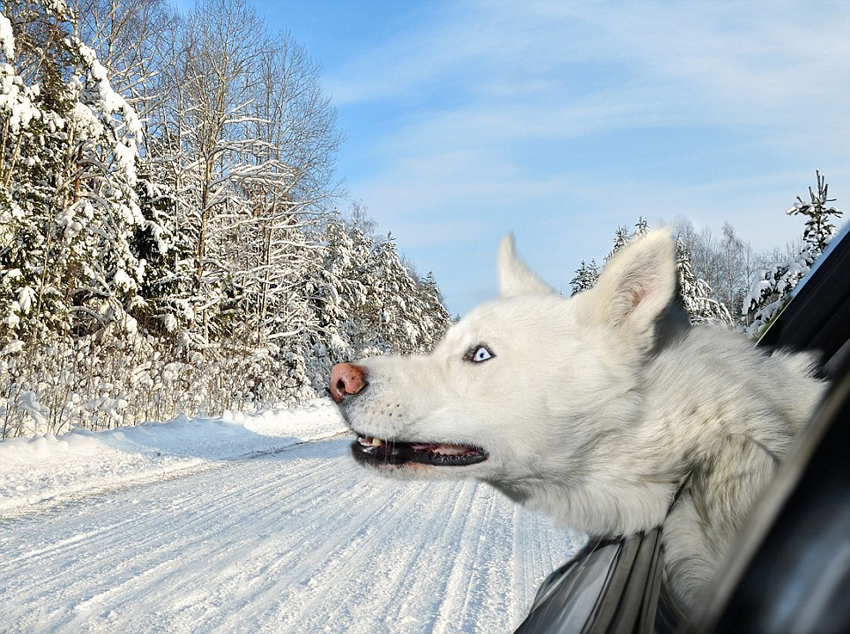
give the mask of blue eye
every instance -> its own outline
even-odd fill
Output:
[[[475,363],[481,363],[490,359],[495,356],[485,345],[478,345],[471,348],[464,357],[465,360]]]

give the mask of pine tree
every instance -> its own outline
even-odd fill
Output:
[[[676,260],[678,276],[678,288],[683,301],[683,304],[692,324],[697,324],[707,322],[723,323],[732,326],[733,320],[726,306],[715,298],[710,285],[704,280],[696,277],[693,271],[689,251],[681,240],[676,241]]]
[[[605,256],[604,260],[607,261],[624,246],[632,240],[634,236],[629,232],[627,227],[621,226],[616,229],[613,247],[611,251]]]
[[[418,346],[419,352],[430,352],[437,343],[441,340],[452,323],[451,316],[445,306],[442,295],[433,273],[429,272],[425,277],[419,281],[419,302],[422,307],[422,313],[425,323],[423,327],[423,337]]]
[[[647,219],[641,216],[635,226],[635,230],[632,236],[632,239],[639,238],[644,236],[648,234],[650,229]]]
[[[318,271],[317,294],[313,306],[323,330],[330,360],[334,363],[368,355],[374,348],[374,335],[377,325],[373,315],[378,311],[371,290],[376,282],[375,272],[370,266],[373,242],[359,227],[347,225],[342,219],[336,217],[328,221],[323,240],[322,265]]]
[[[570,282],[572,289],[571,295],[575,295],[591,288],[596,284],[599,274],[598,268],[594,260],[591,260],[589,264],[582,260],[579,269],[577,269],[575,277]]]
[[[801,215],[807,218],[803,234],[803,251],[807,251],[814,258],[818,257],[825,249],[832,237],[836,234],[837,230],[832,220],[840,217],[844,213],[835,207],[827,205],[836,199],[828,199],[828,185],[825,181],[825,177],[816,170],[817,194],[809,187],[810,202],[803,202],[801,197],[786,211],[786,215]]]
[[[0,254],[0,268],[17,271],[7,291],[25,300],[11,310],[31,317],[19,325],[28,328],[31,336],[39,327],[81,333],[98,332],[115,322],[129,323],[127,312],[134,305],[145,266],[134,255],[127,238],[132,228],[147,224],[136,202],[136,156],[142,126],[132,107],[111,87],[105,70],[92,50],[74,36],[66,6],[57,2],[33,3],[5,23],[5,51],[33,82],[30,86],[10,64],[3,65],[5,100],[0,168],[3,175],[1,200],[6,200],[3,213],[13,219],[11,247]],[[14,30],[20,33],[20,54],[15,56]],[[6,315],[7,326],[16,321],[13,314]]]
[[[817,195],[809,188],[810,202],[805,204],[799,196],[797,202],[785,212],[789,215],[801,215],[807,218],[803,234],[802,245],[798,253],[791,256],[767,269],[762,270],[761,275],[755,278],[743,303],[743,311],[747,332],[755,337],[769,324],[789,300],[791,292],[808,273],[814,263],[820,256],[837,231],[831,219],[840,217],[844,212],[832,206],[826,205],[834,200],[828,198],[828,186],[820,173],[816,172],[818,191]]]

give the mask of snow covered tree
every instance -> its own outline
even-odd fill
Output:
[[[325,202],[337,193],[332,174],[333,160],[340,138],[335,129],[335,112],[328,99],[321,95],[317,67],[304,50],[287,35],[281,35],[266,42],[257,57],[253,104],[248,107],[253,116],[246,126],[247,136],[255,141],[240,156],[242,164],[234,167],[240,195],[245,199],[247,212],[238,225],[240,252],[250,259],[240,265],[248,313],[257,317],[254,331],[261,340],[265,329],[276,328],[267,322],[268,313],[275,306],[291,304],[296,285],[302,284],[305,277],[304,269],[317,258],[310,251],[316,248],[309,228],[315,221]]]
[[[145,264],[145,275],[140,284],[140,295],[132,313],[149,330],[160,335],[177,335],[179,322],[185,322],[185,307],[174,305],[179,280],[174,263],[190,256],[187,240],[175,228],[176,203],[159,155],[163,147],[155,133],[157,108],[163,102],[166,91],[160,79],[166,47],[164,43],[174,29],[179,17],[168,9],[163,0],[67,0],[75,36],[89,45],[105,68],[112,88],[122,95],[138,114],[144,133],[137,160],[136,192],[138,205],[147,224],[135,227],[131,240],[131,249]]]
[[[596,284],[599,274],[598,267],[593,259],[589,264],[582,260],[579,269],[577,269],[575,277],[570,282],[572,289],[571,296],[591,288]]]
[[[208,0],[197,5],[184,22],[176,25],[161,55],[165,63],[158,89],[169,96],[153,109],[150,159],[156,182],[166,184],[173,199],[174,210],[171,233],[193,242],[191,258],[179,257],[173,277],[179,280],[174,309],[176,315],[192,315],[187,327],[202,341],[214,340],[234,328],[259,343],[279,328],[285,333],[298,329],[281,324],[281,319],[295,318],[292,289],[303,282],[303,270],[310,259],[310,225],[336,192],[332,169],[340,136],[336,129],[336,114],[329,100],[321,94],[317,66],[288,35],[270,36],[253,10],[242,0]],[[237,323],[229,320],[236,310],[243,317]]]
[[[678,217],[673,224],[678,238],[686,247],[690,255],[691,266],[695,276],[704,280],[712,290],[712,297],[726,306],[735,320],[740,320],[742,302],[749,289],[753,276],[765,261],[772,261],[776,259],[768,254],[757,254],[749,243],[739,238],[731,224],[725,221],[720,238],[708,226],[704,227],[698,231],[688,219]]]
[[[434,295],[435,287],[424,288],[421,280],[403,264],[391,234],[374,246],[370,263],[376,281],[372,286],[367,300],[375,313],[371,315],[376,336],[374,344],[382,351],[398,353],[416,353],[428,351],[442,335],[450,322],[449,316],[442,304],[437,304]]]
[[[616,229],[613,247],[611,251],[605,256],[604,260],[607,261],[624,246],[634,238],[634,234],[630,233],[627,227],[621,226]]]
[[[226,257],[234,246],[228,238],[235,221],[244,214],[243,203],[235,193],[236,177],[233,168],[240,165],[239,157],[251,141],[244,135],[244,124],[249,117],[251,67],[256,58],[263,34],[257,15],[241,0],[210,0],[195,6],[180,34],[181,55],[173,89],[182,98],[175,104],[183,109],[174,116],[181,126],[184,144],[182,184],[190,186],[191,196],[184,208],[192,225],[195,244],[192,287],[190,301],[200,335],[206,340],[220,332],[221,326],[217,317],[227,312],[227,306],[241,290],[229,274]]]
[[[711,322],[723,323],[732,326],[733,320],[729,311],[723,303],[714,298],[710,285],[703,279],[696,277],[692,269],[690,255],[686,246],[681,240],[677,240],[676,247],[676,259],[678,275],[678,285],[683,304],[692,324]]]
[[[735,231],[730,223],[725,222],[722,229],[722,238],[720,242],[721,267],[720,273],[714,283],[714,292],[716,296],[730,311],[736,320],[740,318],[740,308],[746,288],[751,278],[753,255],[751,247],[736,235]]]
[[[801,197],[786,211],[786,215],[801,215],[807,218],[803,234],[803,250],[808,251],[816,257],[821,254],[837,231],[833,221],[843,215],[842,211],[829,204],[836,199],[828,199],[828,185],[825,181],[825,177],[816,170],[817,194],[809,187],[810,202],[803,202]]]
[[[419,300],[422,310],[424,324],[422,330],[423,335],[418,348],[420,352],[429,352],[441,340],[452,323],[451,316],[445,306],[442,295],[433,273],[429,272],[426,276],[419,281]]]
[[[74,36],[66,7],[61,2],[29,3],[26,10],[16,5],[4,37],[7,61],[15,61],[21,72],[8,63],[3,66],[4,92],[7,96],[0,157],[6,213],[16,216],[10,243],[0,256],[0,265],[14,281],[8,290],[24,298],[5,317],[8,326],[32,310],[32,318],[26,321],[32,335],[40,325],[55,329],[94,332],[117,320],[124,320],[135,300],[144,265],[132,252],[127,238],[132,228],[146,223],[137,205],[135,161],[142,127],[132,107],[111,86],[104,68],[91,49]],[[15,30],[19,31],[21,54],[15,57]]]
[[[93,50],[109,75],[110,84],[116,92],[121,93],[138,114],[144,125],[148,124],[153,107],[163,96],[155,87],[158,67],[161,63],[161,39],[166,37],[177,18],[167,7],[164,0],[66,0],[75,36]]]
[[[323,294],[325,303],[315,306],[332,337],[328,339],[332,343],[334,363],[379,353],[375,340],[378,326],[375,316],[378,310],[373,290],[377,282],[377,272],[371,265],[374,240],[357,225],[350,225],[337,217],[328,224],[325,239],[324,265],[322,269],[325,285]]]
[[[798,252],[769,268],[762,270],[760,275],[754,279],[749,291],[743,301],[743,312],[748,333],[752,336],[758,336],[786,304],[790,297],[790,293],[809,271],[837,231],[831,219],[840,217],[844,212],[827,204],[834,201],[828,198],[828,186],[820,173],[816,172],[818,191],[816,195],[809,187],[810,202],[804,203],[800,197],[785,213],[789,215],[801,215],[807,218],[803,234],[802,245]]]

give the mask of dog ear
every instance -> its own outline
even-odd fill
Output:
[[[677,278],[674,239],[668,230],[654,231],[635,242],[624,247],[610,260],[601,273],[593,292],[593,301],[586,304],[594,313],[593,317],[597,322],[602,321],[621,330],[628,338],[635,340],[638,345],[650,347],[654,344],[655,324],[675,297]]]
[[[550,294],[556,292],[544,282],[516,255],[513,236],[509,234],[502,239],[499,251],[499,264],[498,268],[499,276],[500,296],[505,297],[534,293]]]

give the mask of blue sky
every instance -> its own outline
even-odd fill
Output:
[[[334,99],[346,138],[337,164],[352,199],[360,201],[423,274],[433,269],[451,312],[460,314],[496,294],[494,263],[497,244],[504,232],[515,232],[519,251],[550,284],[565,292],[581,259],[603,259],[617,226],[634,224],[641,215],[655,225],[679,215],[718,232],[727,220],[759,250],[782,245],[802,232],[802,222],[782,212],[815,181],[815,168],[825,174],[839,208],[850,209],[850,5],[847,1],[572,1],[564,0],[343,2],[339,0],[253,1],[272,29],[287,29],[322,66],[323,89]]]

